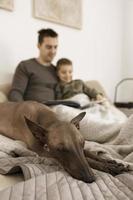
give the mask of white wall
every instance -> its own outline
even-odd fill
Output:
[[[54,62],[61,57],[67,57],[73,60],[74,64],[74,78],[80,78],[85,80],[92,79],[96,79],[100,81],[104,86],[109,96],[113,99],[114,91],[114,87],[117,81],[120,80],[121,75],[122,59],[122,50],[123,28],[123,0],[83,0],[83,26],[82,30],[78,30],[48,22],[36,19],[32,17],[32,0],[14,0],[15,7],[13,12],[6,11],[2,9],[0,11],[0,83],[4,83],[10,80],[10,74],[12,74],[17,65],[21,60],[30,58],[31,57],[37,57],[38,51],[36,47],[37,41],[37,31],[44,27],[49,27],[55,29],[59,33],[60,37],[59,50],[56,58]]]
[[[87,55],[88,53],[88,60],[85,71],[89,73],[83,74],[86,79],[89,78],[89,79],[94,78],[98,80],[102,83],[112,100],[114,96],[114,89],[116,84],[121,78],[122,57],[123,37],[123,11],[124,7],[123,0],[89,0],[85,11],[86,15],[84,20],[86,25],[84,25],[88,27],[87,39],[88,49]]]
[[[122,72],[123,78],[128,77],[133,77],[133,0],[125,0],[125,4],[124,9],[125,7],[124,13],[125,15],[124,20],[125,18],[124,23],[124,37],[123,54],[123,74]]]
[[[124,4],[123,21],[123,47],[122,58],[121,79],[129,78],[133,78],[133,0],[124,0]],[[133,101],[133,80],[131,81],[125,81],[119,86],[117,96],[118,96],[117,101],[125,101],[125,102],[129,101]]]

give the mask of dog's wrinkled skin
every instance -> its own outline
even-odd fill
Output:
[[[62,121],[57,118],[56,114],[47,107],[42,104],[36,102],[28,101],[27,102],[13,103],[14,102],[2,103],[0,105],[0,133],[13,139],[17,140],[21,140],[27,144],[28,148],[36,152],[41,156],[48,156],[57,159],[59,163],[63,166],[66,171],[70,173],[73,177],[85,182],[92,183],[95,179],[94,175],[90,167],[104,171],[115,175],[129,170],[121,164],[119,164],[114,161],[109,161],[102,159],[98,158],[98,156],[92,154],[84,149],[84,140],[79,131],[79,124],[85,115],[85,111],[81,113],[69,122]]]

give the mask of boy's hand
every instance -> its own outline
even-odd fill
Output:
[[[101,101],[106,99],[103,95],[99,94],[97,94],[96,99],[97,101]]]
[[[107,100],[103,95],[99,94],[96,96],[96,100],[95,100],[97,103],[104,104]]]
[[[110,106],[110,104],[108,100],[106,100],[108,99],[103,96],[99,94],[96,96],[96,102],[101,104],[105,106],[107,108],[111,107]]]
[[[106,107],[107,108],[111,107],[110,106],[110,104],[108,100],[107,101],[107,97],[106,99],[103,95],[100,94],[97,94],[96,98],[91,100],[95,103],[96,103],[100,104]]]

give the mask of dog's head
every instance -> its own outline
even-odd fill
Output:
[[[41,142],[44,147],[44,151],[49,151],[50,155],[54,158],[55,158],[61,163],[65,170],[75,178],[82,180],[85,182],[93,182],[95,179],[92,171],[88,164],[83,151],[85,142],[83,136],[80,134],[79,129],[79,124],[85,115],[85,112],[83,112],[71,120],[71,122],[60,121],[60,120],[50,126],[48,130],[45,129],[42,124],[37,124],[34,122],[26,118],[26,122],[33,135]]]

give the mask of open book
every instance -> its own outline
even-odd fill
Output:
[[[82,107],[79,105],[81,104],[75,101],[69,100],[47,100],[49,101],[45,101],[42,103],[48,106],[60,105],[60,104],[72,107],[78,108]]]
[[[80,109],[85,109],[93,106],[97,104],[101,104],[104,102],[102,101],[90,101],[88,98],[87,101],[83,101],[83,99],[80,99],[80,100],[77,98],[78,99],[74,98],[76,99],[70,98],[72,99],[60,100],[48,100],[43,102],[43,104],[48,105],[46,106],[50,106],[61,105],[59,104],[72,107]]]

